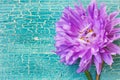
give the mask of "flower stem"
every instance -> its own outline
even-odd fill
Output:
[[[85,74],[88,80],[93,80],[91,75],[89,71],[87,70],[86,69]]]
[[[96,72],[96,80],[100,80],[100,74],[99,76]],[[102,62],[101,67],[101,72],[104,64],[104,63],[105,62]]]
[[[100,75],[97,74],[96,76],[96,80],[100,80]]]

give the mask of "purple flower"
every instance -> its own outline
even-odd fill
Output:
[[[106,6],[103,4],[102,4],[99,9],[95,0],[92,0],[92,1],[89,6],[85,9],[81,6],[83,5],[77,6],[76,4],[74,9],[72,9],[69,7],[65,8],[65,9],[63,12],[63,14],[59,21],[56,24],[56,34],[55,38],[56,42],[55,44],[56,48],[56,54],[60,56],[61,62],[66,63],[64,64],[70,65],[74,64],[79,58],[80,60],[79,67],[77,70],[78,74],[79,72],[83,72],[89,69],[92,63],[94,63],[96,67],[97,72],[98,76],[100,74],[102,65],[100,65],[104,62],[108,64],[108,65],[112,65],[113,62],[112,55],[120,54],[120,47],[113,43],[116,40],[120,38],[120,28],[114,27],[119,24],[120,24],[120,18],[116,18],[117,15],[119,15],[119,11],[113,12],[108,15],[106,11]]]

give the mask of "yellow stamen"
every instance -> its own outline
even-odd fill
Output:
[[[84,37],[79,38],[83,40],[84,40]]]
[[[93,32],[93,31],[94,30],[90,29],[87,31],[88,33]]]

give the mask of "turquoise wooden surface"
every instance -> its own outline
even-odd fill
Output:
[[[0,0],[0,80],[86,80],[84,73],[78,74],[77,75],[76,70],[78,66],[77,64],[71,66],[67,66],[59,62],[59,57],[57,56],[52,52],[50,51],[55,50],[54,45],[55,25],[54,24],[59,18],[60,17],[63,10],[66,6],[70,6],[73,7],[74,5],[78,0]],[[110,67],[106,65],[103,69],[102,75],[101,76],[101,80],[120,80],[120,55],[119,57],[118,55],[114,57],[114,64]],[[111,12],[115,10],[120,10],[120,0],[96,0],[98,1],[98,5],[100,5],[100,3],[105,2],[108,7],[107,8],[107,12]],[[90,70],[92,74],[92,76],[95,76],[95,66],[93,65]],[[81,0],[81,1],[85,7],[86,7],[90,0]],[[115,43],[120,44],[118,40],[117,42]]]

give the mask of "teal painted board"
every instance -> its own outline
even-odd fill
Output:
[[[79,0],[0,0],[0,80],[87,80],[84,74],[84,73],[79,74],[75,73],[78,66],[78,62],[74,65],[70,66],[65,65],[59,62],[59,57],[52,52],[50,51],[55,50],[54,44],[55,28],[55,22],[59,19],[64,8],[68,6],[74,7],[74,4]],[[120,80],[120,55],[119,57],[118,55],[114,57],[114,64],[110,67],[106,65],[105,66],[101,75],[101,80]],[[120,0],[96,0],[98,1],[98,5],[103,2],[108,6],[107,9],[108,13],[113,11],[116,10],[120,10]],[[95,76],[95,66],[93,65],[90,69],[92,76]],[[81,0],[85,8],[88,4],[89,4],[90,0]],[[119,41],[115,42],[120,45]]]
[[[58,56],[57,56],[53,54],[50,55],[46,54],[1,54],[0,59],[0,80],[87,80],[84,74],[85,73],[78,74],[75,72],[78,66],[78,63],[75,64],[71,66],[69,66],[62,64],[57,60],[59,60]],[[120,63],[120,57],[115,57],[114,62],[115,60],[115,62],[112,67],[110,67],[106,65],[104,67],[101,76],[101,80],[119,80],[120,78],[120,67],[119,69]],[[90,70],[90,71],[92,74],[92,76],[95,76],[95,66],[92,66]]]

